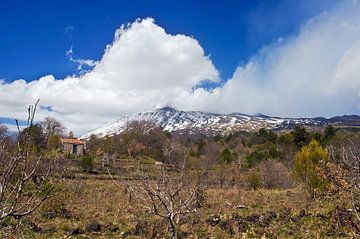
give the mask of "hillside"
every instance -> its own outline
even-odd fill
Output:
[[[253,116],[240,113],[222,114],[210,113],[198,111],[182,111],[169,107],[165,107],[160,109],[128,115],[126,115],[106,125],[84,135],[80,138],[86,139],[93,135],[100,137],[115,135],[120,133],[126,128],[127,124],[133,121],[150,121],[161,127],[166,131],[171,132],[176,132],[192,134],[203,134],[208,135],[225,134],[236,131],[248,131],[250,132],[257,131],[261,128],[280,130],[291,129],[295,125],[302,125],[310,127],[320,127],[328,124],[332,124],[352,126],[360,125],[360,116],[353,115],[351,116],[339,116],[328,119],[322,117],[314,118],[288,118],[272,117],[260,114]]]

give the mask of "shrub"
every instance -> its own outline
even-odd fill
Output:
[[[255,190],[261,187],[262,185],[262,180],[261,173],[256,169],[252,169],[254,170],[249,171],[248,178],[247,176],[247,181],[249,185],[249,187]]]
[[[64,188],[66,186],[64,185],[59,185],[54,189],[55,191],[54,195],[47,200],[44,204],[42,204],[39,210],[41,216],[46,219],[57,218],[55,217],[68,219],[72,216],[70,212],[67,208],[66,206],[69,202],[71,195],[69,190]]]
[[[264,187],[269,189],[276,188],[290,188],[292,185],[292,181],[290,177],[288,168],[282,163],[275,160],[270,159],[260,163],[258,167],[261,174],[262,179]]]
[[[291,132],[291,133],[293,137],[293,141],[296,147],[300,148],[307,144],[309,141],[310,136],[306,129],[302,126],[296,125],[292,131]]]
[[[226,164],[228,164],[232,162],[233,160],[233,156],[231,152],[228,148],[225,148],[222,152],[221,156],[221,160]]]
[[[328,155],[326,151],[321,147],[317,141],[313,140],[307,145],[303,147],[300,152],[295,155],[295,159],[293,171],[295,178],[299,181],[305,184],[309,193],[311,198],[315,198],[315,191],[318,189],[322,189],[326,186],[327,182],[325,178],[321,174],[321,169],[324,165],[328,159]]]
[[[94,159],[93,157],[89,155],[86,155],[82,157],[80,161],[80,167],[81,167],[83,171],[88,173],[92,171],[93,169],[94,163]]]
[[[246,163],[248,168],[252,168],[253,167],[259,163],[264,160],[266,160],[270,158],[269,152],[264,150],[255,150],[249,155],[245,157]]]

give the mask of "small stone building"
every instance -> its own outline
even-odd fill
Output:
[[[76,138],[61,138],[61,142],[63,146],[63,150],[66,154],[67,153],[78,155],[82,155],[85,153],[86,147],[86,141],[81,140]]]

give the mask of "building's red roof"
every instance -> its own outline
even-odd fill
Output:
[[[85,144],[85,141],[75,138],[61,138],[61,142],[63,143],[72,144]]]

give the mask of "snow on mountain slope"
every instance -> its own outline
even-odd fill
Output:
[[[233,131],[238,131],[242,130],[247,131],[256,131],[261,128],[274,129],[284,129],[289,128],[296,124],[299,124],[313,126],[321,126],[325,124],[323,120],[307,119],[297,119],[270,117],[263,115],[252,116],[239,113],[223,114],[219,114],[196,111],[179,111],[169,107],[165,107],[157,110],[133,114],[131,115],[126,115],[112,122],[81,137],[83,139],[88,139],[92,134],[101,137],[115,135],[120,133],[126,129],[128,123],[135,121],[150,121],[161,127],[166,131],[171,132],[187,132],[191,134],[207,134],[211,135],[220,134],[226,134]]]

